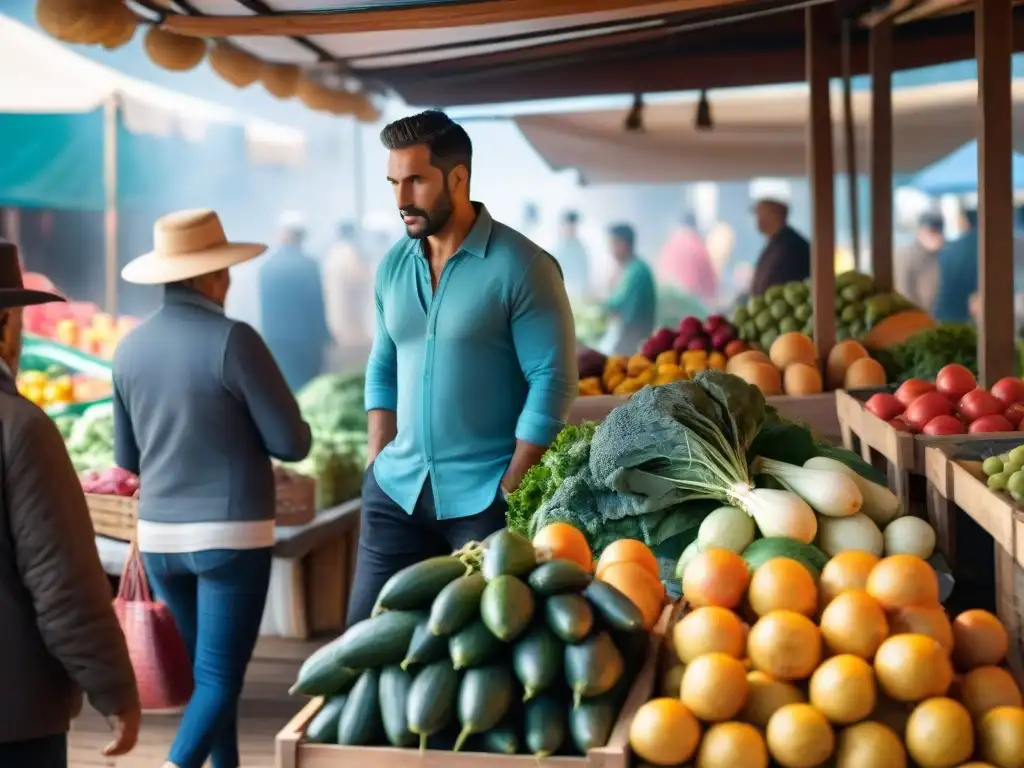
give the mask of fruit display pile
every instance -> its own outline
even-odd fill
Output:
[[[93,471],[82,472],[79,477],[84,492],[91,494],[113,495],[129,498],[134,497],[139,488],[139,479],[133,473],[118,467],[109,467],[101,472]]]
[[[835,277],[836,339],[840,340],[861,338],[886,319],[907,312],[923,317],[908,317],[900,322],[900,337],[909,332],[910,328],[928,328],[932,323],[917,307],[897,293],[878,293],[872,277],[851,270]],[[764,350],[769,349],[780,334],[797,331],[809,336],[813,334],[813,315],[809,279],[771,287],[762,296],[751,296],[745,305],[736,308],[731,320],[738,329],[740,338]]]
[[[999,455],[989,457],[982,462],[982,469],[986,477],[988,487],[994,490],[1004,492],[1011,496],[1015,502],[1020,503],[1024,502],[1024,446],[1019,446],[1007,452]]]
[[[27,399],[46,410],[57,409],[76,403],[89,402],[110,397],[112,389],[110,381],[97,380],[81,374],[72,374],[63,367],[54,365],[49,367],[44,371],[36,370],[19,371],[16,381],[19,393]]]
[[[1014,432],[1020,430],[1024,414],[1024,381],[1011,377],[999,380],[989,390],[979,387],[972,373],[966,367],[956,364],[948,364],[939,371],[934,384],[920,379],[908,379],[893,393],[877,393],[867,400],[865,407],[869,412],[901,431],[931,435],[980,434]]]
[[[651,630],[663,610],[665,595],[653,554],[639,542],[624,541],[607,549],[595,568],[589,547],[581,532],[563,525],[543,529],[533,541],[503,529],[480,544],[472,543],[453,555],[428,559],[396,573],[380,590],[372,617],[357,624],[307,659],[292,692],[326,697],[323,707],[307,726],[305,737],[310,742],[368,746],[390,744],[394,747],[534,755],[579,754],[606,744],[635,675],[651,651]]]
[[[630,745],[647,765],[676,766],[692,763],[703,768],[813,768],[827,764],[841,768],[904,768],[911,762],[919,768],[951,768],[970,765],[1015,768],[1024,764],[1024,713],[1020,689],[1003,664],[1010,644],[1007,632],[995,615],[971,609],[950,620],[940,604],[938,579],[927,562],[910,554],[880,558],[867,552],[847,551],[829,560],[819,574],[799,561],[780,556],[754,566],[728,550],[710,549],[686,565],[682,589],[689,608],[666,638],[660,695],[639,708],[630,726]]]

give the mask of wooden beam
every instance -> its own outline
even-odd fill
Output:
[[[898,15],[913,5],[914,0],[891,0],[888,6],[880,9],[869,12],[861,16],[859,20],[861,26],[871,28],[877,25],[885,23],[889,23]]]
[[[953,13],[966,13],[971,11],[974,5],[973,0],[922,0],[900,14],[895,19],[895,24],[903,24],[931,17]]]
[[[832,7],[819,5],[805,9],[806,29],[806,70],[810,93],[810,118],[808,124],[808,166],[809,170],[812,228],[811,253],[811,278],[814,339],[823,364],[835,341],[835,224],[833,139],[829,84]]]
[[[871,235],[871,267],[876,284],[881,291],[890,290],[893,285],[893,128],[892,105],[892,23],[890,21],[871,27],[869,53],[872,92],[871,96],[870,157]]]
[[[981,309],[978,348],[980,384],[986,388],[1000,378],[1013,375],[1015,356],[1014,292],[1013,279],[1012,122],[1011,62],[1013,50],[1012,0],[977,0],[975,27],[979,98],[978,163],[979,294]]]
[[[851,32],[851,22],[845,18],[842,22],[841,37],[841,57],[843,105],[843,118],[845,173],[847,180],[848,206],[852,249],[854,261],[854,269],[860,269],[860,243],[859,182],[854,118],[852,100],[852,68],[850,60]]]
[[[539,19],[618,11],[641,11],[657,4],[648,0],[496,0],[476,0],[471,2],[449,3],[408,8],[294,13],[282,13],[273,15],[209,16],[170,15],[162,23],[161,28],[181,35],[197,37],[262,36],[298,36],[446,28],[528,21]],[[740,4],[748,0],[694,0],[686,7],[688,11]]]

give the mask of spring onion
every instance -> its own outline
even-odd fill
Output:
[[[853,479],[862,493],[863,501],[861,511],[869,517],[880,527],[884,529],[890,522],[901,516],[901,504],[899,498],[887,488],[865,478],[844,463],[828,457],[821,456],[808,459],[804,464],[804,468],[831,470],[844,473]]]
[[[770,475],[804,500],[817,512],[828,517],[845,517],[858,513],[863,503],[863,496],[856,482],[845,473],[829,469],[807,468],[761,457],[755,463],[754,471]]]
[[[811,507],[798,495],[788,491],[751,487],[747,485],[738,484],[730,490],[736,504],[746,510],[753,518],[762,535],[766,537],[783,537],[792,539],[808,544],[813,541],[817,532],[817,519]]]
[[[756,535],[755,521],[745,512],[737,507],[723,506],[711,512],[700,525],[697,540],[701,550],[715,548],[728,550],[738,554],[748,547]]]
[[[864,551],[882,557],[884,546],[883,534],[876,524],[862,512],[854,515],[840,518],[820,517],[817,546],[832,558],[844,551]]]

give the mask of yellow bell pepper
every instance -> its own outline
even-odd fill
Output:
[[[716,351],[711,353],[708,358],[708,364],[711,369],[719,371],[725,371],[727,362],[725,356],[721,353]]]
[[[655,370],[652,366],[642,371],[632,378],[640,383],[640,388],[652,382],[655,374]]]
[[[662,364],[657,366],[657,377],[668,377],[669,382],[679,375],[683,372],[679,365],[675,364]]]
[[[629,377],[634,377],[644,371],[650,370],[653,366],[653,362],[644,355],[638,354],[630,358],[627,365],[626,372]]]
[[[605,394],[599,377],[589,377],[580,380],[578,384],[578,395],[583,396],[595,396]]]
[[[664,365],[673,365],[678,366],[679,362],[679,353],[675,350],[668,350],[661,353],[656,357],[655,365],[659,370]]]
[[[709,354],[704,350],[689,350],[682,353],[680,362],[683,367],[692,362],[695,363],[706,363]]]
[[[635,378],[627,378],[622,382],[613,390],[613,394],[619,396],[628,396],[633,394],[643,388],[644,384]]]
[[[605,372],[621,369],[624,372],[628,363],[628,357],[620,355],[612,355],[607,358],[605,365]]]
[[[615,394],[615,390],[627,380],[625,373],[621,372],[614,372],[609,375],[606,372],[606,375],[603,379],[605,390]]]

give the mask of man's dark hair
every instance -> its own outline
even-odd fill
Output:
[[[789,208],[788,204],[777,199],[771,198],[763,198],[756,204],[774,209],[782,219],[784,221],[788,221],[789,212]]]
[[[609,231],[611,236],[621,240],[627,244],[632,252],[635,244],[635,232],[632,226],[624,223],[620,223],[612,226]]]
[[[381,131],[380,139],[384,147],[389,150],[404,149],[425,144],[431,152],[431,164],[441,170],[445,176],[458,165],[463,165],[471,174],[472,154],[472,143],[465,129],[453,121],[443,112],[436,110],[429,110],[416,115],[400,119],[389,124]]]
[[[940,213],[929,211],[920,215],[918,222],[918,227],[932,232],[938,234],[944,233],[944,218]]]
[[[573,210],[569,210],[564,212],[563,217],[563,223],[574,225],[578,223],[580,217],[577,211]]]

